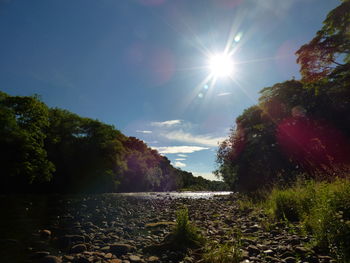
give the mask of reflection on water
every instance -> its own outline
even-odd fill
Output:
[[[232,192],[227,191],[217,192],[211,192],[205,191],[207,192],[148,192],[128,193],[118,193],[113,195],[116,195],[134,197],[145,198],[149,199],[162,198],[184,198],[197,199],[202,198],[207,199],[212,198],[215,196],[222,196],[231,194]]]

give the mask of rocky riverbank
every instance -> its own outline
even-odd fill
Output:
[[[56,208],[47,215],[48,220],[43,225],[38,225],[29,238],[24,241],[5,239],[0,240],[2,255],[6,256],[0,262],[24,262],[54,263],[61,262],[84,263],[98,262],[105,263],[162,262],[200,262],[203,250],[175,251],[171,249],[160,251],[148,250],[149,246],[162,242],[171,231],[176,219],[176,211],[184,206],[188,207],[190,219],[201,231],[210,244],[221,244],[239,239],[242,258],[241,262],[284,262],[288,263],[301,262],[320,263],[336,262],[330,257],[307,247],[311,237],[303,235],[298,227],[290,224],[269,222],[266,216],[260,211],[243,208],[238,204],[238,195],[220,196],[209,199],[197,199],[179,198],[175,199],[165,196],[158,198],[145,199],[132,197],[124,197],[106,194],[102,195],[79,197],[67,197],[55,200]],[[15,261],[16,255],[10,253],[24,253],[20,261]],[[7,247],[13,247],[7,251],[3,251]],[[36,204],[29,204],[29,209]],[[12,250],[17,246],[18,250]]]

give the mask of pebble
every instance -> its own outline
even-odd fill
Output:
[[[39,262],[42,263],[61,263],[62,261],[61,259],[55,256],[46,256]]]
[[[76,244],[78,245],[74,245],[71,249],[70,252],[73,253],[79,253],[83,252],[87,250],[87,248],[85,244]]]
[[[270,223],[267,229],[264,224],[268,220],[262,211],[254,211],[250,209],[241,210],[235,202],[237,196],[225,197],[220,197],[213,199],[173,199],[158,197],[152,200],[131,198],[117,198],[113,195],[105,194],[106,195],[87,196],[82,200],[71,198],[68,203],[62,199],[62,204],[65,208],[64,213],[59,215],[47,228],[35,233],[32,244],[28,244],[33,248],[32,254],[48,263],[67,262],[74,263],[173,263],[180,262],[189,263],[200,262],[200,252],[190,251],[183,253],[176,251],[150,251],[146,253],[143,249],[158,243],[169,237],[176,218],[176,211],[184,205],[188,207],[190,220],[200,228],[211,242],[219,244],[234,242],[240,238],[242,258],[241,262],[295,263],[300,256],[301,262],[317,263],[322,262],[333,262],[333,258],[326,256],[320,256],[314,251],[303,246],[311,238],[290,234],[289,229],[295,230],[297,226],[290,226],[283,223]]]

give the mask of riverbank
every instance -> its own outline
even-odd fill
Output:
[[[238,195],[220,196],[194,199],[184,198],[173,198],[167,195],[156,198],[142,198],[106,194],[92,196],[51,197],[45,201],[39,200],[26,201],[20,209],[24,209],[28,216],[27,220],[7,222],[13,230],[32,227],[32,233],[25,233],[17,240],[5,235],[1,242],[1,262],[41,262],[45,263],[58,262],[86,263],[91,262],[127,263],[131,262],[201,262],[203,250],[195,250],[184,252],[168,250],[147,252],[149,246],[162,242],[172,230],[176,219],[176,211],[187,205],[191,222],[200,229],[212,251],[221,244],[238,241],[240,252],[240,261],[247,262],[335,262],[332,258],[317,251],[311,249],[306,245],[312,237],[305,236],[297,226],[291,224],[270,222],[263,212],[242,206]],[[6,223],[2,218],[1,231],[5,231]],[[41,216],[46,219],[40,221]],[[12,213],[11,208],[7,213]]]

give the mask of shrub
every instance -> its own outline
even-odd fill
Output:
[[[205,241],[201,234],[200,234],[198,229],[192,224],[190,223],[188,213],[188,208],[186,207],[177,212],[176,226],[175,227],[172,236],[174,245],[181,248],[198,248],[204,245]]]
[[[340,180],[330,184],[323,183],[317,184],[317,192],[315,205],[311,211],[309,216],[306,221],[306,225],[314,235],[318,246],[329,249],[340,261],[349,262],[350,258],[350,182],[345,180]]]
[[[267,207],[269,208],[269,212],[272,213],[275,218],[280,220],[297,221],[301,221],[305,216],[305,215],[309,214],[311,209],[314,205],[315,196],[314,183],[312,182],[298,182],[297,185],[291,188],[282,190],[280,189],[273,189],[270,195],[267,200]]]
[[[300,183],[293,187],[285,190],[275,189],[272,191],[265,204],[273,216],[278,220],[282,219],[292,221],[299,221],[304,225],[307,230],[313,234],[317,246],[324,249],[328,249],[333,255],[337,257],[340,262],[349,262],[350,258],[350,181],[345,179],[339,179],[331,183],[323,182],[311,182],[300,184]]]

